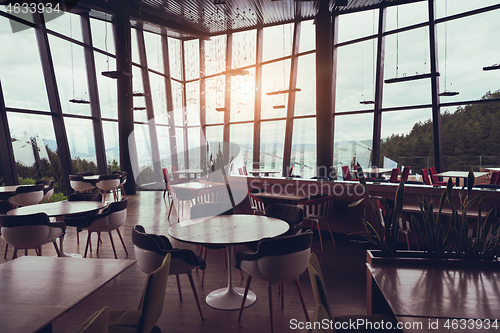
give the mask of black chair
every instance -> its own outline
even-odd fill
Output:
[[[54,193],[54,181],[52,180],[37,180],[35,183],[35,185],[44,185],[44,195],[42,199],[47,201],[50,202],[50,198]]]
[[[110,174],[116,174],[120,175],[120,183],[119,188],[121,189],[122,193],[122,194],[125,198],[126,195],[123,184],[124,185],[126,183],[127,179],[127,172],[125,171],[114,171]]]
[[[265,212],[265,216],[276,218],[284,221],[288,223],[290,227],[288,231],[283,236],[296,234],[303,229],[302,228],[304,216],[304,212],[302,208],[294,205],[273,203],[267,207]],[[246,243],[245,246],[252,251],[256,251],[258,242],[253,242],[249,243]]]
[[[211,217],[221,215],[233,215],[233,210],[230,203],[228,207],[226,203],[207,203],[201,204],[193,205],[190,210],[190,218],[193,219],[207,217]],[[227,263],[226,246],[209,245],[207,244],[200,247],[199,256],[203,256],[203,260],[207,261],[206,260],[207,253],[207,249],[224,249],[224,255],[227,268]],[[204,269],[202,276],[202,280],[201,284],[203,287],[204,281],[205,271]]]
[[[177,249],[173,247],[167,237],[160,235],[150,234],[146,233],[144,227],[140,225],[135,225],[132,231],[132,241],[134,245],[134,251],[138,266],[144,273],[148,274],[160,267],[167,253],[171,253],[171,262],[169,275],[175,275],[180,299],[182,302],[182,296],[179,278],[179,274],[186,274],[189,279],[197,305],[202,320],[204,319],[196,290],[192,276],[192,270],[196,268],[205,269],[206,265],[205,261],[190,250],[186,249]]]
[[[13,259],[17,258],[17,249],[25,249],[25,255],[28,249],[36,249],[39,256],[41,256],[41,246],[48,243],[53,243],[58,256],[60,255],[59,249],[56,243],[57,238],[63,236],[65,232],[65,225],[61,222],[50,222],[49,217],[44,213],[38,213],[27,215],[0,215],[0,223],[2,236],[7,243],[14,247]]]
[[[236,252],[236,267],[248,273],[246,286],[238,320],[242,319],[241,318],[252,277],[256,276],[268,282],[268,293],[271,329],[273,333],[272,296],[272,284],[295,280],[296,285],[307,321],[309,322],[309,318],[300,287],[299,278],[306,270],[309,256],[311,252],[311,246],[313,235],[312,230],[308,230],[303,233],[287,236],[281,236],[273,238],[265,238],[259,241],[257,248],[257,252],[253,253],[241,252]],[[284,300],[282,296],[282,305]]]
[[[97,212],[87,213],[77,214],[65,217],[64,218],[64,223],[69,227],[77,227],[77,244],[79,244],[79,233],[82,227],[86,226],[88,218],[92,215],[97,214]],[[102,202],[102,193],[74,193],[69,195],[68,201],[95,201]]]

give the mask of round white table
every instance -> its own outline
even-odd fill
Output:
[[[170,236],[177,240],[190,243],[199,244],[222,245],[227,246],[228,264],[228,283],[227,287],[216,290],[207,295],[206,300],[207,304],[213,308],[223,310],[236,310],[240,308],[243,298],[244,288],[233,287],[232,272],[233,261],[232,257],[234,245],[257,241],[263,238],[279,236],[285,233],[289,228],[288,223],[279,219],[264,216],[250,215],[223,215],[212,217],[207,217],[185,221],[171,227],[168,232]],[[256,301],[256,294],[249,290],[245,304],[245,308],[251,305]]]

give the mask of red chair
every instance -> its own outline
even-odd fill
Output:
[[[390,183],[398,183],[398,181],[399,169],[397,168],[393,168],[391,174],[391,176],[389,180]]]
[[[242,168],[238,168],[238,171],[239,175],[244,175],[243,170]]]
[[[291,177],[293,174],[293,165],[291,165],[288,173],[288,177]]]
[[[432,185],[431,181],[429,177],[429,174],[427,169],[421,169],[422,171],[422,175],[423,181],[425,185]]]
[[[172,176],[174,180],[181,181],[186,181],[187,183],[188,179],[187,177],[179,177],[179,175],[174,172],[178,171],[178,168],[174,166],[172,166]]]
[[[499,185],[498,183],[499,181],[500,171],[494,171],[491,176],[490,183],[492,185]]]
[[[403,170],[402,175],[400,180],[402,180],[404,182],[408,180],[408,178],[410,171],[411,167],[409,166],[405,166]]]
[[[243,166],[242,169],[243,169],[243,173],[244,175],[248,175],[247,169],[246,166]]]
[[[353,178],[352,177],[349,168],[349,166],[342,166],[342,172],[344,181],[345,180],[357,181],[359,179]]]
[[[435,167],[430,167],[429,170],[431,181],[433,185],[438,186],[446,186],[447,184],[447,182],[443,181],[440,180],[438,176],[436,176],[437,172]],[[455,185],[454,182],[453,185]]]
[[[321,250],[324,251],[323,247],[321,231],[320,222],[325,221],[328,227],[332,240],[332,241],[335,246],[335,241],[333,235],[330,225],[329,219],[333,211],[333,206],[335,195],[315,199],[297,202],[297,206],[302,208],[304,211],[304,222],[311,222],[311,229],[314,230],[314,223],[316,223],[318,230],[320,240]]]
[[[262,199],[248,192],[248,196],[250,204],[251,207],[254,213],[254,215],[265,215],[266,210],[265,205]]]

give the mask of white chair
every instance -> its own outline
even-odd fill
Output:
[[[9,197],[9,201],[13,204],[17,206],[25,206],[37,204],[41,201],[44,196],[44,185],[40,184],[38,185],[19,186],[16,190],[15,194]]]
[[[44,185],[44,195],[41,201],[45,201],[50,202],[50,198],[54,193],[54,181],[52,180],[37,180],[35,184],[37,185],[42,184],[40,185]]]
[[[127,179],[127,172],[125,171],[113,171],[112,174],[119,174],[120,176],[120,183],[118,187],[122,190],[122,196],[124,196],[125,198],[126,194],[124,188],[124,184],[126,183]]]
[[[297,206],[303,208],[305,217],[303,222],[310,221],[311,223],[311,228],[314,229],[314,223],[316,223],[318,230],[320,240],[321,250],[324,251],[322,240],[322,236],[321,229],[320,225],[321,221],[325,220],[327,224],[334,246],[335,242],[331,228],[328,220],[332,213],[335,196],[331,195],[332,196],[323,197],[316,199],[298,202]]]
[[[71,188],[76,192],[86,192],[93,189],[96,185],[92,182],[84,180],[83,176],[79,175],[71,175],[69,176],[70,184]]]
[[[127,198],[122,198],[120,201],[111,203],[99,214],[89,216],[87,222],[87,226],[81,227],[81,230],[87,230],[88,234],[84,257],[86,257],[91,238],[92,232],[98,232],[98,240],[97,244],[96,255],[99,255],[100,237],[101,232],[108,232],[115,258],[117,260],[117,256],[111,232],[116,229],[127,256],[129,255],[119,229],[125,222],[127,213]]]
[[[251,207],[254,213],[254,215],[265,215],[266,210],[265,205],[262,199],[256,196],[249,192],[248,191],[248,196],[250,204]]]
[[[1,234],[6,243],[14,247],[13,259],[17,258],[17,249],[25,249],[26,255],[28,249],[36,249],[39,256],[41,255],[41,246],[48,243],[53,243],[58,256],[60,255],[59,249],[56,243],[56,239],[64,235],[65,226],[63,222],[51,222],[45,213],[39,213],[28,215],[16,215],[12,216],[6,215],[0,215]]]
[[[139,267],[144,273],[148,274],[160,267],[167,253],[170,253],[172,257],[169,275],[175,275],[180,299],[182,302],[182,296],[179,275],[184,273],[188,276],[201,318],[204,319],[196,290],[192,276],[192,270],[196,268],[205,269],[206,265],[205,261],[200,257],[195,255],[193,251],[186,249],[174,249],[169,240],[165,236],[146,233],[144,227],[140,225],[135,225],[132,231],[132,241],[134,245],[135,258]]]
[[[114,197],[114,201],[117,201],[118,197],[117,193],[117,189],[120,185],[120,175],[118,174],[113,174],[109,175],[100,175],[99,180],[96,184],[97,187],[102,191],[103,195],[103,200],[106,201],[106,195],[108,191],[112,192]]]
[[[273,333],[272,290],[272,284],[295,280],[296,285],[307,321],[309,322],[309,318],[300,287],[299,278],[306,270],[309,256],[311,252],[311,246],[313,234],[310,229],[302,233],[294,235],[263,239],[259,242],[256,253],[236,252],[236,267],[248,273],[247,281],[238,320],[241,320],[241,318],[252,277],[255,276],[268,282],[268,291],[271,331]],[[284,301],[282,297],[282,306]]]

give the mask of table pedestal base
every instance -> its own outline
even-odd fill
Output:
[[[225,287],[211,292],[206,298],[206,302],[210,307],[221,310],[236,310],[240,309],[243,298],[244,292],[244,288],[231,288]],[[249,290],[247,296],[244,307],[247,307],[251,305],[256,301],[256,297],[255,293]]]

